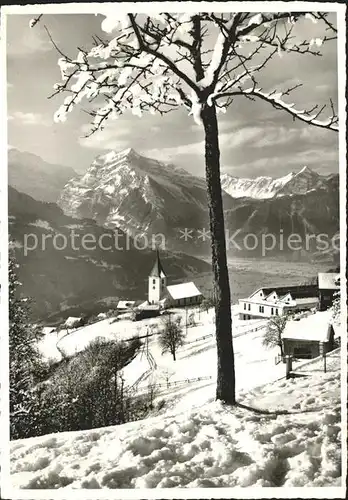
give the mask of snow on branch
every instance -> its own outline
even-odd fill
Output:
[[[60,56],[58,63],[61,71],[61,82],[55,84],[52,96],[66,93],[63,103],[54,116],[55,121],[63,121],[76,105],[86,101],[93,108],[85,111],[92,117],[92,133],[103,127],[108,119],[115,119],[127,110],[140,117],[145,112],[164,114],[181,106],[185,107],[196,122],[200,124],[202,107],[206,104],[215,106],[223,112],[231,103],[234,96],[242,95],[251,99],[259,98],[307,123],[336,130],[338,126],[337,116],[332,107],[332,117],[326,120],[321,119],[323,110],[296,110],[281,99],[289,90],[280,94],[263,92],[260,82],[263,70],[277,53],[281,57],[287,53],[320,55],[320,46],[336,37],[335,29],[324,13],[282,12],[278,13],[208,13],[186,14],[160,13],[155,15],[117,14],[107,15],[102,23],[102,29],[109,34],[107,41],[94,36],[94,45],[88,50],[79,49],[75,58],[68,57],[57,47],[47,29],[48,34]],[[308,40],[299,39],[294,33],[294,26],[301,19],[323,25],[323,32]]]
[[[217,94],[214,99],[224,98],[233,96],[242,95],[246,97],[252,98],[256,97],[272,105],[276,109],[285,111],[294,118],[312,125],[338,132],[338,116],[332,100],[330,100],[330,116],[325,119],[321,118],[324,111],[327,107],[326,104],[320,107],[317,105],[309,109],[296,109],[294,103],[288,103],[283,100],[282,97],[290,94],[294,90],[303,85],[299,84],[283,92],[271,91],[273,92],[265,92],[260,88],[256,88],[255,86],[245,89],[240,88],[239,90]]]
[[[29,26],[30,28],[34,28],[38,22],[39,22],[42,17],[42,14],[40,15],[36,18],[32,18],[29,22]]]

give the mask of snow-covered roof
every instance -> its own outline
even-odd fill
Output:
[[[282,339],[305,340],[312,341],[327,342],[329,339],[331,323],[331,317],[332,315],[330,311],[322,311],[305,317],[297,321],[293,320],[288,321],[282,334]]]
[[[127,309],[134,306],[135,305],[135,301],[128,300],[130,301],[119,301],[117,305],[117,309]]]
[[[337,283],[337,278],[339,278],[339,274],[338,276],[337,273],[318,273],[318,283],[319,289],[337,289],[340,287]]]
[[[79,317],[68,317],[64,324],[69,327],[73,326],[79,322],[80,322],[81,318]]]
[[[180,284],[167,286],[167,290],[173,300],[199,296],[203,294],[201,293],[193,282],[189,282],[187,283],[182,283]]]
[[[143,302],[138,305],[138,309],[141,309],[147,306],[149,303],[148,301],[145,301]]]
[[[271,287],[264,287],[257,290],[250,295],[248,299],[254,298],[255,295],[261,298],[262,294],[267,300],[275,292],[280,301],[290,294],[291,298],[295,300],[299,298],[303,298],[315,296],[317,292],[317,285],[296,285],[294,286],[284,286],[269,288]]]
[[[160,306],[159,304],[150,304],[146,301],[147,302],[144,302],[138,306],[138,309],[145,310],[157,310],[161,307]]]

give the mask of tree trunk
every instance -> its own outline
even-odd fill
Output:
[[[212,262],[214,281],[215,307],[216,340],[217,348],[217,380],[216,399],[224,401],[230,404],[235,404],[235,380],[234,357],[232,337],[231,301],[226,252],[225,230],[220,175],[220,158],[218,132],[218,126],[215,107],[204,104],[201,113],[205,134],[205,155],[206,177],[210,223],[212,255]]]
[[[278,345],[279,346],[282,359],[283,359],[284,355],[283,346],[281,339]]]

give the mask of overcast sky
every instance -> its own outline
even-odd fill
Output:
[[[66,123],[53,123],[53,114],[62,102],[62,96],[48,99],[53,90],[53,85],[60,80],[60,72],[57,61],[60,56],[49,40],[43,25],[48,25],[53,38],[63,52],[74,57],[78,46],[88,48],[91,44],[91,34],[102,34],[100,27],[103,16],[71,15],[45,15],[42,21],[33,29],[29,29],[29,20],[34,16],[22,15],[10,15],[7,19],[7,65],[9,130],[8,139],[10,146],[39,155],[48,162],[72,166],[76,171],[84,171],[98,154],[110,149],[120,150],[131,146],[140,153],[157,159],[172,162],[197,175],[204,175],[203,133],[184,109],[170,113],[164,117],[147,114],[140,118],[129,113],[112,122],[101,132],[88,139],[82,138],[89,117],[78,108],[70,114]],[[220,144],[222,170],[236,176],[253,177],[260,175],[280,176],[300,169],[305,165],[324,174],[338,171],[338,134],[293,121],[291,117],[263,102],[253,102],[241,97],[236,99],[226,114],[219,114]],[[332,41],[322,47],[323,57],[285,55],[281,58],[277,55],[267,69],[268,90],[300,81],[304,83],[304,87],[296,92],[291,100],[299,105],[328,103],[330,97],[337,103],[337,57],[336,42]],[[315,28],[311,21],[307,20],[299,28],[307,39],[311,39]]]

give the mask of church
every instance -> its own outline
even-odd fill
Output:
[[[183,283],[167,286],[167,276],[163,268],[160,258],[158,249],[156,252],[156,260],[148,278],[148,303],[151,305],[157,305],[163,307],[180,307],[199,304],[203,300],[203,296],[196,286],[193,282]]]

